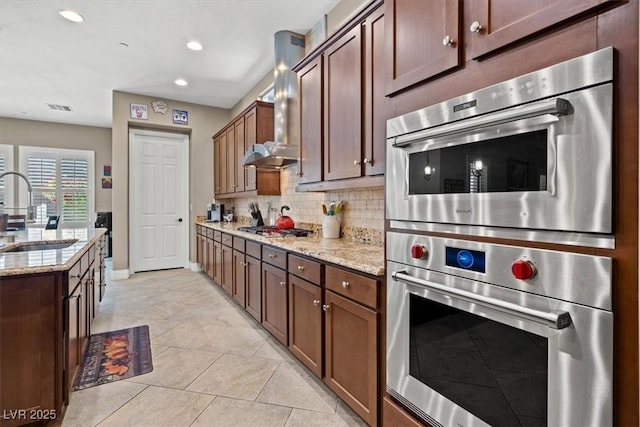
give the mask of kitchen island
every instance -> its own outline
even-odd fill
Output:
[[[83,228],[52,230],[29,228],[22,231],[4,234],[0,240],[0,426],[13,426],[53,420],[61,416],[64,407],[68,402],[74,376],[81,361],[90,332],[91,322],[97,310],[105,288],[104,265],[104,229]]]

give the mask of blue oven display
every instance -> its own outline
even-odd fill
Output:
[[[446,265],[452,267],[461,268],[466,270],[470,270],[482,273],[485,273],[485,253],[478,251],[450,247],[446,247]]]

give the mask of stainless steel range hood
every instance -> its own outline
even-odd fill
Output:
[[[274,109],[274,141],[270,141],[252,145],[243,158],[243,166],[253,166],[259,168],[277,169],[295,165],[298,160],[299,151],[297,143],[297,139],[299,132],[299,125],[289,120],[289,111],[297,106],[297,81],[295,73],[290,68],[304,57],[305,49],[304,36],[290,31],[279,31],[274,35],[275,58],[274,81],[274,92],[275,96]]]

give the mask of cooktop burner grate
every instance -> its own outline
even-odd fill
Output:
[[[259,234],[265,236],[285,236],[290,235],[298,237],[304,237],[313,232],[312,230],[302,229],[292,228],[294,229],[279,229],[275,227],[271,226],[260,226],[258,227],[238,227],[238,231],[243,231],[255,234]]]

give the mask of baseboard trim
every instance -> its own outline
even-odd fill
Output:
[[[124,280],[129,278],[130,274],[128,269],[123,269],[125,270],[113,270],[111,273],[111,280]]]
[[[201,272],[202,270],[201,266],[197,263],[191,262],[190,267],[191,271],[196,272]]]

